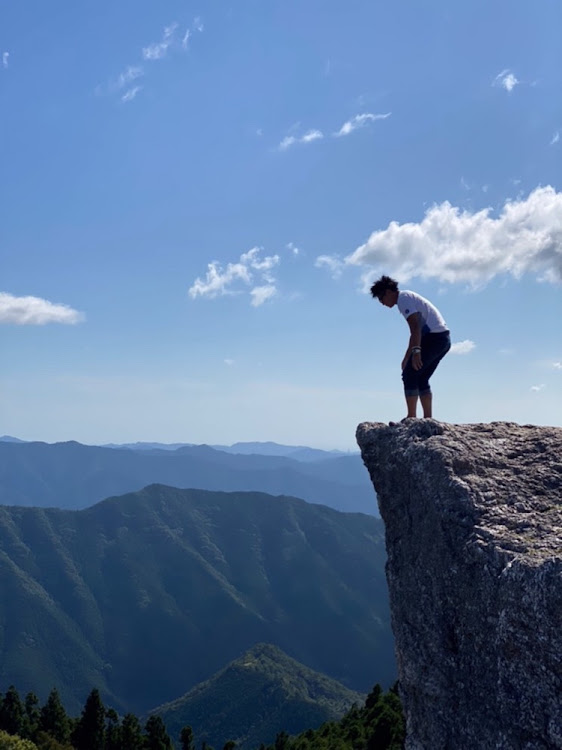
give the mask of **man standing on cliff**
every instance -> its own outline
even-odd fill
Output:
[[[439,310],[429,301],[417,293],[410,291],[399,291],[397,281],[384,275],[371,286],[371,295],[390,309],[396,305],[408,323],[410,330],[410,336],[407,350],[402,362],[402,377],[407,407],[407,417],[415,418],[417,413],[417,401],[420,400],[425,418],[432,418],[432,394],[429,381],[439,363],[451,347],[450,334],[444,319]]]

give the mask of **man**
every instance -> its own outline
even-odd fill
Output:
[[[430,301],[412,291],[399,291],[397,281],[384,275],[371,286],[371,295],[390,309],[396,305],[410,326],[410,337],[407,350],[402,362],[402,376],[407,407],[407,417],[415,418],[417,413],[417,401],[420,400],[425,418],[432,418],[432,394],[429,381],[439,363],[451,347],[450,333],[441,313]]]

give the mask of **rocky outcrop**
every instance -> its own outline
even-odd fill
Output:
[[[562,429],[519,425],[508,423],[449,425],[430,420],[407,420],[397,425],[363,423],[357,429],[358,444],[377,493],[380,511],[386,527],[387,570],[401,691],[407,719],[407,750],[544,750],[562,747]]]

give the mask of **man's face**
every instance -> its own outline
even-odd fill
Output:
[[[391,289],[386,289],[383,295],[379,299],[382,305],[392,308],[396,304],[398,296],[398,292],[390,290]]]

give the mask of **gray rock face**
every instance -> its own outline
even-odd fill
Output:
[[[407,420],[397,425],[362,423],[357,430],[357,440],[378,496],[380,512],[386,527],[387,573],[401,689],[407,720],[407,750],[543,750],[562,747],[562,429],[519,425],[508,423],[449,425],[430,420]]]

